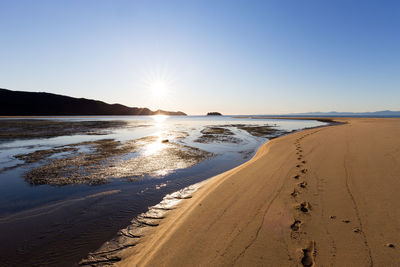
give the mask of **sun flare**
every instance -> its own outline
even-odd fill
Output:
[[[150,87],[152,94],[157,97],[162,97],[166,95],[168,88],[167,82],[163,80],[156,80],[151,82]]]
[[[143,79],[144,87],[149,96],[153,102],[158,102],[163,103],[166,101],[170,101],[171,97],[171,94],[173,94],[173,89],[176,85],[175,84],[175,79],[173,74],[167,66],[162,67],[156,66],[145,73],[144,72]]]

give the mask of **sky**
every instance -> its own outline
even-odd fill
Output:
[[[300,112],[331,111],[361,112],[383,110],[400,110],[400,1],[334,0],[221,1],[217,0],[151,1],[88,0],[82,1],[40,1],[0,0],[0,87],[14,90],[47,92],[153,109],[178,110],[194,115],[217,111],[227,114],[276,114]]]

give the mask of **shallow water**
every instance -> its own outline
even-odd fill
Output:
[[[89,252],[97,249],[107,240],[111,239],[119,229],[126,227],[134,217],[160,202],[165,195],[201,181],[232,168],[248,160],[261,144],[265,142],[266,138],[254,136],[231,125],[239,124],[252,125],[272,125],[281,130],[288,131],[325,125],[321,122],[302,120],[273,120],[238,118],[223,116],[208,117],[204,116],[167,117],[149,116],[111,116],[107,117],[56,118],[63,121],[123,120],[128,122],[128,126],[111,130],[108,135],[91,135],[83,134],[37,139],[12,140],[0,143],[0,217],[0,249],[1,265],[12,266],[46,265],[63,266],[70,266],[75,264]],[[61,186],[41,185],[32,185],[23,178],[30,169],[43,165],[43,161],[23,165],[23,161],[16,159],[14,155],[29,153],[39,150],[88,141],[94,141],[107,138],[123,142],[154,135],[160,139],[156,142],[147,144],[138,151],[124,156],[126,158],[141,156],[145,157],[163,149],[161,140],[197,148],[215,154],[214,157],[206,159],[191,167],[160,173],[156,176],[146,175],[133,179],[111,179],[109,183],[93,186],[85,184],[74,184]],[[239,142],[218,142],[202,143],[196,142],[205,126],[222,126],[230,129]],[[51,156],[54,158],[68,156],[68,152]],[[78,152],[89,152],[89,148],[81,146]]]

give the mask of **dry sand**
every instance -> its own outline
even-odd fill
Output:
[[[190,200],[184,201],[178,209],[174,210],[138,245],[127,250],[120,265],[129,266],[299,266],[400,266],[400,119],[336,119],[347,124],[307,130],[272,140],[261,147],[253,159],[234,169],[210,179]]]

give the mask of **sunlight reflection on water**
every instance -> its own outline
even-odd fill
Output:
[[[170,116],[162,115],[155,115],[150,117],[155,121],[155,125],[159,130],[153,135],[157,137],[155,141],[145,146],[144,150],[143,151],[143,155],[146,156],[152,155],[166,148],[166,144],[164,143],[163,142],[163,136],[165,135],[165,131],[161,130],[166,127],[165,123],[166,119]]]
[[[144,147],[143,154],[144,156],[148,156],[156,153],[166,148],[166,146],[162,141],[162,134],[163,133],[159,132],[155,134],[157,137],[157,139],[153,142],[149,144]]]
[[[155,115],[150,117],[155,121],[157,126],[163,126],[164,121],[170,116],[164,115]]]

